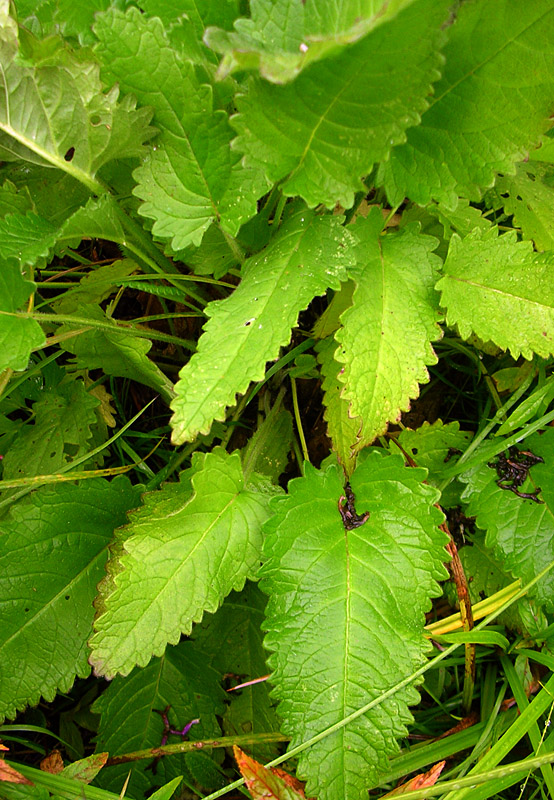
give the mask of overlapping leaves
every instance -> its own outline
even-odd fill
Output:
[[[539,144],[540,136],[550,127],[551,99],[554,88],[554,44],[551,33],[554,22],[554,11],[550,0],[529,0],[514,15],[511,0],[498,0],[491,15],[489,3],[473,0],[460,4],[444,53],[446,61],[442,77],[435,87],[435,95],[419,126],[409,129],[406,143],[394,149],[389,162],[381,166],[381,177],[392,205],[398,205],[406,195],[423,206],[433,198],[455,208],[458,196],[479,200],[483,189],[492,186],[496,172],[513,172],[513,165]]]
[[[143,154],[143,144],[154,132],[149,126],[151,112],[147,109],[136,110],[133,98],[129,96],[119,102],[117,86],[104,94],[100,81],[98,65],[72,53],[60,40],[50,39],[40,42],[25,31],[18,31],[17,24],[9,15],[9,2],[2,0],[0,7],[0,59],[2,66],[0,101],[0,153],[3,160],[23,160],[38,164],[53,166],[68,172],[98,194],[103,187],[96,179],[97,171],[113,158],[137,157]]]
[[[136,669],[126,677],[117,676],[93,706],[93,711],[101,715],[96,746],[97,752],[106,751],[113,755],[159,746],[162,737],[163,721],[159,712],[170,706],[169,719],[174,729],[181,729],[193,719],[200,719],[191,729],[188,737],[193,740],[220,736],[221,730],[216,718],[224,712],[224,693],[220,686],[221,674],[207,664],[206,656],[192,642],[183,642],[173,647],[169,647],[161,658],[154,659],[143,669]],[[196,753],[175,755],[170,759],[163,759],[157,768],[158,780],[168,780],[178,775],[189,775],[187,761],[195,762]],[[152,766],[143,760],[134,765],[128,789],[130,796],[140,796],[152,785],[147,770]],[[122,764],[103,770],[98,781],[102,787],[115,792],[119,791],[129,772],[129,764]]]
[[[354,263],[353,238],[336,217],[317,216],[305,209],[296,213],[285,223],[267,248],[246,262],[240,286],[225,300],[212,302],[205,309],[210,318],[198,343],[198,350],[182,370],[176,387],[177,397],[172,403],[173,440],[176,444],[194,439],[198,433],[207,433],[214,418],[223,420],[225,408],[234,402],[236,394],[246,390],[250,381],[262,379],[266,362],[277,357],[280,347],[288,342],[299,313],[315,295],[323,294],[328,287],[338,289],[340,280],[346,279],[346,269]]]
[[[181,482],[145,496],[145,506],[132,517],[130,525],[119,537],[97,600],[96,632],[91,641],[92,654],[91,661],[97,673],[111,678],[117,673],[128,674],[135,665],[145,666],[153,655],[161,656],[167,643],[176,644],[182,633],[190,633],[193,623],[201,619],[205,611],[215,612],[231,589],[241,589],[248,577],[255,577],[259,563],[261,547],[261,526],[268,516],[268,500],[272,492],[247,487],[243,477],[240,456],[217,450],[204,456],[197,455],[193,463],[192,493],[189,474],[185,473]]]
[[[0,524],[3,545],[0,557],[0,594],[2,601],[0,616],[0,717],[12,717],[27,705],[35,705],[41,696],[51,702],[57,691],[68,692],[76,676],[84,677],[89,673],[87,639],[91,631],[96,585],[102,576],[114,528],[125,523],[127,511],[140,503],[139,494],[126,478],[120,477],[111,483],[99,479],[78,487],[65,484],[41,489],[31,497],[20,501]]]
[[[225,112],[214,110],[211,86],[199,82],[192,62],[183,59],[178,51],[172,48],[159,18],[148,19],[133,8],[124,14],[113,9],[97,17],[95,32],[99,39],[98,52],[104,62],[104,74],[110,81],[117,80],[123,89],[134,94],[141,103],[154,108],[154,121],[161,129],[155,147],[134,174],[137,185],[133,192],[143,201],[140,213],[155,220],[153,230],[156,235],[170,240],[174,250],[181,250],[191,243],[199,245],[204,233],[213,221],[218,222],[226,233],[235,236],[240,225],[256,213],[256,200],[270,187],[260,171],[241,166],[239,154],[231,152],[230,143],[233,135]],[[158,54],[154,64],[151,52]]]
[[[265,565],[262,569],[262,589],[270,595],[266,623],[266,646],[274,652],[270,659],[284,730],[293,736],[292,745],[306,740],[354,712],[421,666],[427,646],[423,638],[424,611],[430,607],[430,598],[440,592],[435,581],[444,578],[445,536],[437,527],[442,517],[433,505],[438,492],[422,482],[426,472],[404,468],[402,458],[373,452],[356,470],[351,480],[359,513],[370,511],[369,521],[354,530],[345,531],[337,505],[344,488],[336,466],[320,473],[307,465],[306,476],[289,484],[290,496],[274,501],[275,516],[266,524]],[[313,746],[300,757],[298,776],[307,779],[306,795],[316,794],[324,800],[365,797],[410,720],[408,705],[417,701],[417,692],[409,686]]]
[[[554,481],[551,467],[554,462],[554,430],[548,427],[542,435],[536,434],[525,440],[525,448],[544,459],[544,464],[539,463],[531,468],[528,480],[520,489],[524,492],[533,491],[540,486],[542,504],[520,498],[512,492],[497,486],[498,475],[496,469],[485,464],[461,477],[467,485],[463,498],[469,502],[467,516],[476,516],[477,525],[486,532],[486,546],[491,548],[504,568],[526,583],[554,561],[554,524],[552,520],[552,512],[554,508]],[[554,608],[554,572],[550,571],[532,590],[532,595],[551,612]]]
[[[404,142],[406,128],[418,124],[433,82],[438,79],[441,62],[439,51],[443,38],[441,28],[450,3],[436,0],[416,0],[387,23],[380,25],[346,51],[313,64],[301,73],[294,82],[285,86],[271,85],[258,78],[250,80],[246,92],[237,97],[238,115],[232,119],[239,136],[235,146],[246,155],[246,163],[263,169],[271,182],[282,181],[282,191],[287,195],[301,195],[310,207],[322,203],[331,208],[338,202],[347,209],[352,205],[355,193],[363,188],[361,178],[368,173],[374,163],[387,158],[393,145]]]

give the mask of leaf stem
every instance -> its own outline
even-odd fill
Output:
[[[301,444],[303,456],[305,461],[310,461],[307,445],[303,429],[300,412],[298,401],[296,382],[294,377],[290,376],[294,413],[297,428]]]

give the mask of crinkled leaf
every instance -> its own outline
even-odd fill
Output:
[[[106,374],[135,380],[158,391],[168,403],[174,396],[173,385],[155,363],[148,358],[147,354],[153,343],[148,339],[125,333],[119,329],[113,333],[108,330],[92,328],[62,342],[63,348],[75,356],[75,365],[81,368],[92,369],[101,368]],[[77,308],[78,317],[111,324],[116,328],[116,322],[108,318],[100,306],[91,304]],[[65,324],[59,329],[59,333],[65,333],[76,328],[75,324]],[[86,322],[76,327],[81,331],[86,326]]]
[[[443,35],[440,29],[449,4],[440,0],[416,0],[386,24],[381,25],[343,53],[311,65],[291,85],[275,86],[258,78],[250,80],[246,93],[237,97],[238,116],[232,119],[239,136],[235,144],[246,156],[246,164],[262,168],[272,183],[283,180],[281,188],[286,195],[301,195],[310,207],[322,202],[331,208],[338,202],[345,208],[352,206],[355,192],[364,189],[360,178],[369,172],[374,163],[387,158],[392,146],[404,141],[407,127],[418,124],[433,82],[439,77],[440,56],[438,51]]]
[[[554,526],[552,513],[554,508],[554,476],[552,470],[554,459],[554,430],[548,427],[542,435],[535,434],[527,439],[521,448],[530,450],[544,459],[545,463],[532,466],[528,479],[519,490],[525,492],[533,491],[541,486],[540,498],[545,502],[540,504],[517,497],[513,492],[500,488],[497,484],[498,476],[496,470],[486,464],[461,476],[462,480],[468,484],[463,496],[464,500],[469,501],[467,515],[476,517],[477,525],[487,532],[486,543],[506,570],[522,580],[523,585],[529,581],[554,560]],[[530,590],[530,594],[551,613],[554,608],[554,569]]]
[[[181,59],[179,53],[172,48],[159,19],[149,19],[132,7],[126,14],[111,10],[97,17],[95,32],[100,40],[98,51],[104,61],[104,69],[107,76],[118,81],[124,90],[133,92],[141,102],[154,107],[154,120],[161,130],[154,147],[134,174],[137,185],[133,192],[143,200],[140,213],[155,220],[152,231],[155,235],[170,240],[174,250],[180,250],[191,244],[199,245],[205,230],[216,220],[225,232],[233,236],[238,232],[240,225],[256,213],[256,200],[267,191],[269,185],[260,171],[242,167],[239,154],[230,151],[232,134],[225,111],[213,111],[211,87],[199,83],[192,63]],[[153,63],[152,51],[158,55]]]
[[[8,451],[3,460],[4,470],[3,475],[4,479],[17,479],[30,476],[53,474],[88,450],[92,434],[91,429],[96,420],[95,410],[100,403],[94,396],[87,392],[81,380],[68,380],[60,385],[44,391],[40,400],[33,404],[33,418],[19,433],[13,447]]]
[[[263,78],[278,84],[289,82],[310,64],[360,39],[376,27],[393,18],[405,6],[413,0],[395,0],[391,3],[380,0],[366,0],[351,2],[298,3],[294,0],[255,0],[250,4],[251,18],[236,20],[233,32],[208,27],[204,39],[210,48],[224,55],[218,71],[220,78],[232,72],[251,69],[258,70]]]
[[[35,705],[41,696],[51,702],[58,691],[68,692],[76,676],[85,677],[88,673],[86,640],[91,630],[93,614],[92,602],[102,574],[114,528],[126,521],[126,512],[140,503],[137,487],[132,487],[127,478],[119,477],[110,483],[99,478],[80,486],[65,484],[40,489],[17,504],[0,524],[3,546],[0,555],[0,584],[2,603],[0,610],[0,716],[12,717],[28,704]]]
[[[192,496],[187,482],[145,495],[145,506],[134,515],[113,553],[107,576],[100,589],[94,635],[91,641],[91,661],[97,673],[110,677],[117,673],[128,674],[135,665],[145,666],[153,655],[161,656],[167,643],[176,644],[182,633],[189,634],[193,624],[201,619],[205,611],[215,612],[231,589],[241,589],[246,579],[255,576],[259,565],[261,545],[261,526],[267,517],[268,495],[245,487],[239,453],[228,456],[222,449],[206,455],[196,454]]]
[[[48,164],[69,173],[93,190],[100,190],[95,175],[102,165],[114,158],[123,158],[143,155],[143,142],[152,136],[153,130],[148,127],[151,113],[148,109],[135,110],[133,98],[129,97],[118,103],[119,90],[115,87],[106,93],[100,83],[98,66],[92,62],[87,62],[53,39],[37,43],[27,31],[19,34],[16,23],[7,15],[8,1],[3,0],[0,15],[0,60],[2,64],[2,91],[0,95],[0,154],[4,160],[21,159],[43,165]],[[24,44],[24,59],[18,59],[20,34]]]
[[[447,321],[450,326],[457,325],[462,337],[467,339],[473,333],[485,341],[489,340],[504,350],[509,350],[516,360],[520,355],[530,360],[534,352],[545,358],[554,352],[554,288],[551,280],[554,258],[552,253],[534,254],[531,242],[518,242],[514,231],[499,237],[496,227],[488,231],[477,230],[463,239],[454,233],[451,239],[448,256],[444,266],[444,276],[435,286],[441,293],[441,305],[447,309]]]
[[[530,0],[521,6],[515,15],[512,0],[497,0],[492,14],[488,2],[475,0],[460,4],[444,53],[446,60],[442,78],[435,86],[435,94],[422,118],[420,125],[408,131],[406,143],[394,149],[388,162],[382,165],[380,178],[384,183],[392,206],[399,205],[406,195],[423,206],[433,198],[452,208],[456,205],[458,195],[479,201],[482,189],[493,186],[496,172],[513,172],[515,162],[521,160],[551,125],[552,97],[554,90],[554,11],[551,0]]]
[[[211,665],[222,675],[240,675],[240,683],[260,678],[270,672],[266,662],[267,652],[264,648],[261,630],[267,599],[260,591],[256,584],[248,581],[241,593],[232,592],[214,615],[205,615],[201,623],[194,627],[192,635]],[[247,732],[259,733],[279,730],[279,724],[270,695],[270,686],[266,681],[228,693],[227,698],[229,704],[223,717],[223,727],[226,735],[235,735]],[[276,756],[278,751],[275,745],[250,745],[245,748],[257,758],[268,760]]]
[[[324,394],[323,401],[325,408],[324,417],[327,423],[327,432],[332,442],[333,450],[348,476],[353,472],[356,461],[356,455],[353,450],[358,441],[362,422],[360,418],[352,418],[349,413],[349,402],[341,396],[345,385],[339,380],[339,373],[343,367],[335,360],[334,355],[337,348],[336,342],[331,335],[317,343],[316,348],[323,378],[322,387]]]
[[[447,462],[454,464],[461,454],[467,447],[472,437],[471,433],[460,430],[459,422],[455,422],[444,424],[440,419],[431,424],[425,422],[415,430],[406,428],[401,431],[398,438],[399,443],[408,454],[412,456],[418,466],[426,468],[429,474],[427,479],[430,484],[438,488],[444,481],[443,473]],[[459,503],[459,483],[455,480],[442,492],[440,501],[442,508],[449,508]],[[391,440],[391,451],[395,453],[394,440]]]
[[[354,530],[345,531],[337,505],[344,491],[338,468],[332,466],[324,473],[306,465],[306,476],[291,482],[289,497],[272,501],[275,514],[266,525],[265,557],[261,588],[270,595],[266,621],[266,645],[273,653],[270,658],[284,731],[292,736],[291,747],[303,742],[341,720],[412,673],[422,664],[428,646],[423,637],[424,613],[430,606],[430,598],[441,593],[436,581],[445,578],[445,536],[438,527],[442,514],[433,506],[438,491],[423,483],[425,471],[405,468],[399,456],[383,456],[375,450],[351,476],[358,513],[370,511],[369,521]],[[411,717],[407,706],[418,701],[417,691],[409,685],[300,755],[298,777],[307,779],[306,796],[317,794],[323,800],[364,798],[387,764],[387,756],[397,751],[396,739],[404,734]]]
[[[45,341],[45,336],[40,326],[35,320],[14,317],[7,315],[21,309],[33,292],[35,284],[23,277],[19,264],[13,259],[8,260],[0,259],[0,373],[7,368],[18,370],[25,370],[31,351],[43,345]]]
[[[494,188],[501,197],[506,213],[514,215],[515,224],[521,228],[524,238],[532,240],[538,250],[554,250],[554,216],[552,212],[554,205],[554,169],[552,165],[535,162],[516,164],[516,175],[500,175]]]
[[[296,213],[283,225],[268,247],[244,263],[242,282],[228,298],[208,304],[205,310],[210,318],[199,341],[197,351],[181,371],[176,387],[177,397],[172,403],[173,440],[177,444],[194,439],[198,433],[207,433],[214,419],[223,420],[226,407],[234,403],[236,394],[245,392],[250,381],[262,380],[266,362],[277,357],[281,346],[287,343],[300,311],[305,308],[313,297],[324,293],[328,287],[338,288],[340,280],[346,278],[346,268],[354,263],[352,248],[355,239],[341,226],[339,217],[314,216],[312,212],[305,210]]]
[[[334,335],[340,345],[335,354],[335,359],[344,366],[338,378],[344,385],[342,397],[350,402],[350,416],[362,418],[362,427],[356,447],[360,449],[385,431],[388,423],[399,418],[400,412],[408,409],[410,399],[418,396],[420,383],[428,380],[427,365],[437,361],[430,342],[441,337],[438,325],[437,296],[434,290],[440,260],[431,253],[437,244],[434,238],[420,234],[418,225],[408,226],[400,232],[379,237],[380,214],[378,210],[366,219],[359,218],[353,229],[362,242],[358,249],[358,265],[352,275],[356,283],[352,306],[341,317],[343,327]]]
[[[191,642],[182,642],[174,647],[169,647],[161,658],[154,659],[143,669],[136,669],[126,678],[116,677],[93,706],[93,711],[101,715],[96,744],[97,751],[107,751],[113,756],[160,745],[163,729],[163,720],[156,710],[161,711],[170,705],[169,718],[172,727],[181,729],[194,718],[201,721],[190,729],[188,738],[194,740],[220,736],[221,732],[216,716],[223,715],[225,694],[221,688],[221,674],[207,663],[205,655]],[[147,772],[153,762],[142,761],[133,763],[128,792],[130,796],[141,797],[152,787],[152,775]],[[102,788],[119,793],[129,771],[129,763],[105,768],[97,781]],[[176,754],[160,761],[157,768],[157,779],[166,781],[178,774],[187,773],[185,754]],[[179,741],[171,736],[171,743]]]

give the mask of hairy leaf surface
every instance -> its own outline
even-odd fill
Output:
[[[350,416],[363,419],[356,448],[360,449],[385,431],[388,422],[397,420],[401,412],[409,409],[409,400],[419,394],[419,383],[428,381],[427,365],[437,361],[430,342],[440,337],[437,307],[438,297],[433,289],[440,260],[431,253],[437,243],[434,238],[420,234],[418,225],[408,226],[400,232],[379,236],[381,212],[377,209],[368,219],[359,219],[353,229],[362,242],[357,248],[358,264],[352,275],[356,284],[352,305],[341,317],[343,327],[334,335],[340,345],[335,354],[335,359],[345,366],[339,373],[339,380],[344,383],[343,397],[350,402]]]
[[[155,108],[154,122],[161,127],[155,147],[134,174],[137,184],[134,193],[144,201],[140,213],[155,220],[153,230],[156,235],[170,240],[174,250],[181,250],[191,243],[199,245],[205,231],[213,221],[219,222],[225,232],[235,236],[240,225],[256,213],[256,199],[267,191],[269,185],[260,171],[242,167],[239,154],[230,151],[232,132],[225,112],[213,110],[211,86],[200,84],[192,63],[182,59],[177,51],[172,48],[159,19],[149,19],[132,8],[125,14],[113,9],[97,17],[95,32],[100,40],[98,51],[103,59],[105,75],[135,95],[141,103]],[[151,52],[157,53],[156,62],[152,60]]]
[[[421,666],[428,646],[423,637],[424,613],[430,606],[430,598],[441,593],[436,581],[445,578],[445,536],[438,528],[442,514],[433,505],[438,492],[422,482],[426,472],[403,467],[403,458],[372,452],[351,477],[358,513],[370,511],[369,521],[352,531],[345,531],[337,505],[343,490],[338,468],[332,466],[324,473],[306,465],[306,477],[291,481],[289,496],[273,501],[275,514],[266,525],[265,564],[262,570],[262,589],[270,595],[265,626],[267,630],[266,645],[273,652],[270,661],[285,732],[292,735],[291,747],[301,743],[347,716]],[[396,738],[403,735],[411,718],[407,705],[417,702],[418,694],[411,685],[321,741],[300,756],[298,776],[307,779],[306,796],[317,794],[322,800],[364,798],[390,755],[397,750]]]
[[[284,180],[281,187],[286,195],[301,195],[311,207],[321,202],[331,208],[338,202],[345,208],[352,206],[355,192],[364,189],[360,178],[369,172],[374,163],[387,158],[392,146],[405,141],[405,129],[419,123],[420,113],[425,110],[432,82],[438,79],[441,61],[438,49],[443,39],[441,28],[449,3],[442,0],[417,0],[402,11],[391,21],[378,27],[343,53],[311,65],[291,85],[275,86],[257,78],[250,81],[247,92],[237,97],[238,115],[232,119],[239,136],[235,146],[246,154],[246,163],[263,169],[271,182]]]
[[[96,746],[97,752],[107,751],[113,756],[160,745],[163,731],[163,721],[159,712],[170,706],[169,720],[174,729],[181,729],[194,718],[200,720],[189,732],[188,739],[193,740],[220,736],[221,730],[216,718],[224,712],[224,693],[220,685],[221,675],[207,663],[206,657],[192,642],[182,642],[174,647],[169,647],[161,658],[154,659],[143,669],[135,669],[128,677],[117,676],[93,706],[93,711],[101,715]],[[151,787],[151,779],[147,771],[153,762],[141,761],[132,765],[128,794],[139,798]],[[104,769],[97,781],[102,788],[119,793],[129,771],[129,764],[122,764]],[[162,759],[156,768],[158,780],[168,780],[179,774],[187,773],[187,755],[176,754],[169,758]],[[170,743],[180,741],[171,736]]]
[[[551,279],[554,257],[552,253],[534,254],[531,242],[517,242],[515,231],[499,237],[497,227],[487,231],[476,230],[462,240],[455,233],[452,237],[444,268],[444,276],[435,287],[442,292],[441,305],[447,309],[447,321],[449,325],[457,325],[462,337],[467,339],[473,332],[485,341],[490,340],[503,350],[509,350],[516,360],[520,355],[530,360],[534,352],[545,358],[554,352],[554,289]]]
[[[267,517],[268,495],[245,487],[239,453],[228,456],[222,449],[208,454],[195,456],[192,496],[188,480],[146,495],[144,507],[135,514],[116,545],[97,602],[96,632],[91,641],[92,663],[97,673],[111,678],[117,673],[128,674],[135,665],[145,666],[153,655],[161,656],[167,643],[176,644],[182,633],[189,634],[193,624],[201,619],[205,611],[215,612],[231,589],[241,589],[247,577],[255,577],[259,565],[261,546],[261,526]]]
[[[540,486],[543,505],[519,498],[511,491],[501,489],[496,483],[498,476],[495,469],[484,465],[460,477],[467,485],[463,498],[469,502],[467,516],[476,516],[477,525],[487,532],[486,545],[491,548],[505,569],[521,579],[524,585],[554,560],[554,479],[552,468],[554,461],[554,430],[548,427],[542,435],[536,434],[526,439],[521,449],[528,449],[543,458],[545,463],[532,466],[528,480],[519,491],[530,492]],[[554,608],[554,571],[551,571],[529,591],[550,613]]]
[[[235,402],[236,393],[244,393],[251,381],[262,380],[266,362],[277,357],[281,346],[287,343],[300,311],[305,308],[313,297],[324,293],[327,288],[338,288],[340,280],[346,279],[346,269],[354,263],[352,249],[355,239],[341,226],[339,218],[315,216],[307,209],[295,214],[284,224],[266,249],[244,263],[242,282],[228,298],[210,303],[205,309],[209,318],[198,344],[198,350],[181,371],[176,387],[177,397],[171,404],[174,414],[172,418],[173,441],[177,444],[194,439],[198,433],[207,433],[214,418],[224,420],[225,408]]]
[[[40,489],[17,504],[0,524],[3,545],[0,557],[0,697],[0,718],[13,716],[28,704],[36,705],[41,696],[52,702],[57,691],[68,692],[76,676],[84,677],[89,674],[87,638],[91,630],[93,614],[92,602],[96,593],[96,586],[102,575],[114,529],[126,521],[126,511],[139,505],[139,493],[125,477],[119,477],[110,483],[100,479],[88,481],[81,487],[64,484]]]
[[[418,127],[409,130],[406,143],[394,149],[389,162],[382,165],[381,174],[392,206],[398,205],[406,195],[423,206],[433,198],[452,208],[456,205],[458,195],[474,200],[480,200],[481,190],[493,185],[496,172],[513,172],[515,162],[525,157],[529,149],[537,145],[541,135],[551,126],[552,98],[554,90],[554,11],[551,0],[530,0],[521,6],[516,15],[511,0],[497,0],[492,14],[489,3],[478,0],[471,0],[460,5],[445,48],[446,62],[441,80],[435,85],[435,94]]]

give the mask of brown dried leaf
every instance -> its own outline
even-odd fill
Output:
[[[40,762],[40,769],[45,772],[52,774],[59,774],[64,768],[63,760],[59,751],[58,750],[54,750]]]
[[[33,782],[28,779],[2,759],[0,759],[0,780],[13,783],[34,786]],[[1,745],[1,749],[6,750],[7,748]]]
[[[253,759],[235,746],[234,753],[237,763],[246,785],[254,800],[305,800],[305,796],[300,784],[296,779],[279,769],[269,769]]]
[[[392,791],[383,796],[386,797],[400,796],[405,793],[432,786],[436,783],[445,765],[446,761],[441,761],[432,767],[425,773],[420,774],[409,780],[408,782],[397,787]]]

